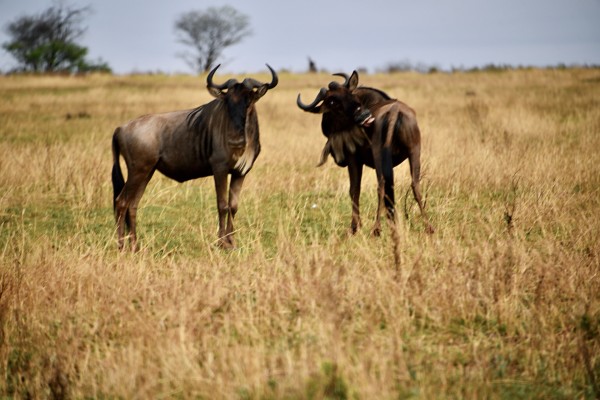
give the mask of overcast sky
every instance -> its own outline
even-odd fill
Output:
[[[96,60],[100,58],[108,63],[116,73],[159,71],[170,73],[193,72],[177,54],[186,49],[176,41],[174,22],[181,13],[227,4],[248,15],[253,34],[238,44],[226,49],[220,61],[225,71],[241,73],[263,70],[265,62],[277,69],[306,71],[310,55],[320,69],[347,71],[357,68],[365,68],[372,72],[385,68],[388,64],[405,61],[437,66],[441,68],[482,66],[490,63],[499,64],[545,66],[560,64],[600,64],[600,0],[504,0],[500,1],[470,0],[348,0],[341,1],[313,0],[286,1],[282,0],[70,0],[62,3],[76,7],[91,6],[93,12],[85,19],[88,28],[80,43],[90,50],[89,59]],[[55,3],[50,0],[0,0],[0,43],[7,42],[6,25],[20,16],[39,13]],[[5,71],[14,66],[11,55],[0,49],[0,70]]]

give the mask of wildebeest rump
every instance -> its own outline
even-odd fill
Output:
[[[420,192],[420,159],[421,137],[414,110],[400,101],[391,99],[385,92],[372,88],[358,87],[358,75],[355,70],[350,77],[344,74],[335,74],[346,78],[344,83],[331,82],[327,88],[322,88],[313,102],[307,105],[303,103],[298,94],[297,105],[304,111],[323,114],[321,126],[327,141],[322,153],[320,165],[325,163],[330,154],[338,166],[348,167],[352,208],[351,233],[355,233],[361,225],[359,203],[362,174],[364,165],[375,168],[378,182],[378,206],[376,220],[372,233],[378,236],[381,231],[380,216],[383,206],[387,211],[387,216],[391,221],[395,221],[394,181],[393,168],[409,158],[413,194],[425,219],[427,233],[434,230],[427,220]]]
[[[170,178],[180,182],[213,175],[215,184],[219,219],[218,241],[221,246],[227,248],[234,247],[233,232],[233,220],[238,208],[238,200],[244,179],[260,153],[259,128],[255,104],[267,91],[277,86],[278,78],[274,70],[267,65],[272,75],[272,83],[262,83],[248,77],[241,83],[232,78],[220,85],[214,84],[212,79],[219,65],[207,75],[207,90],[216,99],[194,109],[147,115],[135,119],[117,128],[112,138],[113,160],[112,178],[114,193],[114,203],[119,249],[124,247],[125,225],[129,228],[132,250],[137,249],[136,224],[137,206],[148,183],[156,170]],[[119,162],[120,154],[124,158],[128,172],[128,180],[124,181]],[[227,194],[227,179],[231,175],[228,199]]]

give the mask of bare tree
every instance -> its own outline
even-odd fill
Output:
[[[192,52],[187,52],[180,55],[196,72],[206,72],[211,69],[225,48],[238,43],[245,37],[251,34],[249,27],[249,17],[230,6],[224,6],[219,8],[211,7],[204,11],[192,11],[181,15],[175,22],[175,28],[179,42],[192,48]]]

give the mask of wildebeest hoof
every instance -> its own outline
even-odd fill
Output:
[[[381,228],[378,226],[377,226],[372,229],[371,234],[374,237],[380,237],[381,235]]]
[[[236,247],[234,242],[232,238],[228,237],[223,237],[218,240],[217,244],[219,248],[226,250],[234,250]]]
[[[426,233],[431,235],[432,234],[436,231],[435,230],[430,224],[427,224],[425,231]]]
[[[347,233],[348,236],[353,236],[357,233],[358,229],[358,227],[354,226],[352,226],[348,228]]]

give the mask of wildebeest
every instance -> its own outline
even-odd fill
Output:
[[[241,83],[232,78],[219,85],[213,83],[213,77],[219,65],[207,75],[207,89],[215,99],[208,103],[192,109],[143,116],[126,123],[115,130],[112,141],[113,159],[112,178],[114,193],[114,206],[118,237],[118,245],[121,250],[124,246],[125,224],[129,228],[132,250],[137,250],[136,223],[137,206],[148,183],[156,170],[179,182],[213,175],[215,184],[219,219],[218,242],[224,248],[234,248],[233,231],[233,220],[238,208],[238,199],[245,176],[250,170],[260,152],[259,128],[255,104],[267,91],[278,85],[277,73],[267,64],[273,78],[270,83],[263,83],[247,77]],[[124,158],[128,172],[128,180],[124,181],[119,162],[120,154]],[[228,200],[227,195],[228,175],[231,175]]]
[[[323,114],[321,126],[327,141],[322,153],[319,165],[323,165],[331,154],[338,166],[348,167],[352,208],[351,233],[355,233],[361,224],[359,206],[362,174],[364,165],[375,168],[378,182],[378,206],[375,224],[372,231],[377,237],[381,231],[380,216],[383,206],[387,211],[387,216],[391,221],[395,221],[394,181],[393,168],[409,158],[413,194],[425,220],[427,232],[432,233],[433,229],[427,219],[421,196],[420,185],[420,161],[421,137],[414,110],[402,102],[392,99],[384,92],[374,88],[358,87],[358,74],[355,70],[349,78],[346,74],[334,74],[346,78],[344,83],[331,82],[327,88],[322,88],[313,102],[307,105],[303,103],[298,94],[297,105],[304,111]]]

